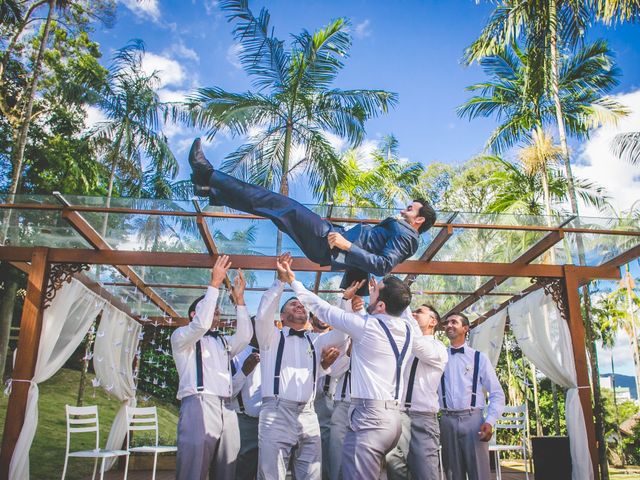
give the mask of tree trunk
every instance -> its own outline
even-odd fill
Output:
[[[13,271],[5,284],[4,296],[0,305],[0,382],[4,379],[11,327],[12,324],[18,281]],[[4,265],[9,269],[8,265]]]
[[[557,387],[555,383],[551,381],[551,385],[553,402],[553,410],[554,428],[556,437],[561,435],[560,427],[560,423],[558,403],[559,399],[558,398],[558,394]]]
[[[600,377],[596,342],[590,314],[591,307],[590,298],[590,293],[588,285],[584,285],[582,289],[584,309],[584,318],[585,332],[587,337],[585,342],[587,347],[591,373],[591,380],[593,392],[593,397],[596,438],[598,445],[601,479],[604,480],[609,480],[609,474],[607,456],[607,446],[605,437],[604,416],[604,411],[602,401],[602,395],[599,380]]]
[[[43,58],[47,43],[55,5],[55,0],[49,0],[49,11],[45,24],[37,56],[33,68],[32,80],[29,89],[24,112],[18,133],[18,140],[16,148],[13,152],[13,171],[12,180],[9,193],[14,196],[17,193],[23,165],[24,157],[24,153],[26,146],[36,92]]]
[[[628,263],[626,266],[626,273],[625,277],[621,283],[624,282],[625,286],[626,306],[628,318],[628,326],[626,332],[630,338],[632,349],[635,371],[636,391],[639,396],[640,394],[640,355],[638,349],[637,333],[634,313],[633,311],[632,288],[632,283],[633,281],[629,269]]]
[[[292,135],[293,123],[288,120],[285,135],[285,140],[283,157],[281,182],[280,186],[279,193],[288,197],[289,191],[288,176],[290,152],[291,151]],[[282,252],[282,233],[278,228],[276,243],[276,255],[280,255]]]
[[[550,48],[551,86],[553,99],[554,103],[560,143],[566,173],[570,203],[573,213],[577,215],[578,209],[577,199],[571,165],[563,113],[559,92],[559,57],[557,41],[557,7],[556,0],[549,0],[550,24]]]
[[[620,459],[620,463],[623,468],[625,465],[624,453],[622,443],[622,436],[620,426],[619,412],[616,394],[615,371],[613,353],[613,347],[611,350],[612,390],[613,390],[613,399],[615,412],[616,426],[618,437],[617,441],[618,453]]]

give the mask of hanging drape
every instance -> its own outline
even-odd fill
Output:
[[[473,329],[469,333],[468,343],[471,347],[486,354],[495,368],[498,362],[503,343],[505,326],[507,314],[507,310],[502,310],[489,318]]]
[[[567,323],[562,317],[553,299],[541,289],[528,295],[508,308],[511,328],[524,355],[529,358],[538,369],[553,382],[567,389],[565,408],[566,421],[570,444],[572,463],[572,480],[593,480],[593,472],[582,406],[578,393],[578,388],[589,388],[588,385],[578,387],[570,333]]]
[[[136,407],[135,384],[133,376],[133,362],[138,344],[138,335],[141,329],[141,325],[123,312],[108,304],[104,309],[96,335],[93,358],[94,369],[102,387],[110,394],[121,402],[121,406],[114,419],[106,444],[106,449],[121,449],[127,432],[126,406]],[[106,468],[111,468],[116,462],[116,458],[106,461]]]
[[[70,283],[62,285],[49,307],[44,310],[42,327],[35,370],[28,394],[24,424],[16,445],[10,466],[9,478],[17,480],[29,480],[29,451],[35,435],[38,421],[38,402],[39,394],[38,385],[53,376],[65,363],[82,341],[96,317],[105,304],[105,300],[95,294],[73,278]]]

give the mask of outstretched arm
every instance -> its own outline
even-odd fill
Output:
[[[232,285],[232,294],[236,308],[236,332],[228,338],[228,342],[230,350],[230,355],[235,356],[247,346],[251,339],[253,333],[249,315],[244,298],[244,293],[246,286],[246,282],[242,270],[238,269]]]

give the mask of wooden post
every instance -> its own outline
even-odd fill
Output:
[[[0,479],[8,479],[10,462],[13,455],[16,444],[24,423],[26,406],[30,383],[17,380],[31,380],[34,375],[42,326],[43,305],[49,276],[48,249],[39,247],[34,250],[31,260],[31,267],[28,279],[27,291],[22,312],[18,342],[18,348],[12,376],[13,380],[11,392],[7,406],[0,458]]]
[[[582,315],[579,294],[579,279],[574,266],[564,266],[565,276],[565,287],[567,303],[567,319],[569,326],[576,371],[578,390],[584,416],[589,448],[595,480],[599,480],[599,461],[595,430],[588,365],[585,342],[587,341]]]

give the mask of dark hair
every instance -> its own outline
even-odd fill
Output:
[[[413,200],[413,201],[421,204],[422,206],[419,211],[418,216],[425,218],[425,222],[420,225],[418,231],[421,235],[423,233],[432,227],[436,220],[436,212],[431,206],[428,201],[422,198],[418,198]]]
[[[197,304],[202,300],[204,299],[205,295],[203,295],[195,299],[189,307],[188,312],[188,316],[190,322],[192,318],[191,314],[194,312],[195,312]]]
[[[400,316],[405,309],[410,305],[412,296],[409,286],[404,283],[397,277],[389,275],[384,277],[382,281],[384,288],[380,289],[379,292],[378,301],[383,301],[385,304],[387,313],[393,316]]]
[[[283,303],[282,307],[281,305],[280,313],[283,313],[286,306],[289,302],[294,300],[298,300],[298,298],[294,296],[289,298]]]
[[[422,306],[429,309],[434,315],[436,319],[438,324],[440,324],[441,320],[440,314],[438,312],[431,304],[425,304],[427,303],[423,304],[422,305]]]
[[[445,320],[447,322],[449,318],[453,316],[457,316],[461,318],[462,320],[463,325],[467,326],[471,325],[470,324],[468,317],[464,314],[460,312],[453,312],[449,314],[448,314]]]

